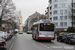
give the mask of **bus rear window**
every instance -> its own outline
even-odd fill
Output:
[[[44,23],[40,24],[40,31],[54,31],[54,24],[44,24],[46,23],[42,24]]]

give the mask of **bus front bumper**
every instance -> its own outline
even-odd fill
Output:
[[[36,39],[41,40],[55,40],[55,37],[39,37]]]

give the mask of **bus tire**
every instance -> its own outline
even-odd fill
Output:
[[[52,41],[50,40],[49,40],[50,42]]]
[[[33,41],[34,39],[33,34],[32,36]]]
[[[33,40],[36,40],[33,38],[32,36]]]
[[[36,35],[35,34],[35,38],[36,42],[38,39],[36,39]]]

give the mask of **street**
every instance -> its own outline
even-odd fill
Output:
[[[62,42],[58,42],[55,40],[51,42],[49,41],[36,41],[32,39],[31,34],[27,34],[25,33],[23,34],[17,34],[17,36],[15,40],[12,44],[10,48],[10,50],[75,50],[75,45],[71,44],[73,45],[66,44]]]

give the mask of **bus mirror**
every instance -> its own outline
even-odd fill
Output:
[[[30,29],[33,30],[33,27]]]

